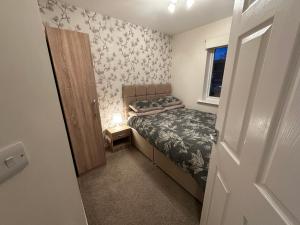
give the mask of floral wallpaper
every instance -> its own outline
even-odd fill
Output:
[[[170,72],[171,62],[171,37],[166,34],[147,28],[117,19],[71,5],[55,0],[38,0],[39,7],[44,24],[49,26],[89,33],[94,68],[95,78],[100,108],[102,127],[104,129],[113,125],[111,122],[113,113],[123,113],[122,92],[122,84],[149,84],[166,83],[170,82],[171,76]]]

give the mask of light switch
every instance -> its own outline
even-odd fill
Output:
[[[10,168],[14,167],[16,165],[15,158],[16,157],[10,156],[12,157],[7,157],[9,158],[5,159],[5,161],[4,161],[7,167]]]
[[[27,166],[28,162],[28,160],[25,151],[25,147],[23,143],[19,142],[18,143],[7,146],[1,149],[0,150],[0,183],[1,183],[9,178],[13,176],[22,170]]]

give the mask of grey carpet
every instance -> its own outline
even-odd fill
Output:
[[[152,162],[135,149],[131,148],[114,153],[107,153],[107,165],[103,167],[96,169],[84,175],[79,178],[79,185],[89,225],[199,225],[200,217],[200,209],[201,205],[188,193],[158,168],[153,165]]]

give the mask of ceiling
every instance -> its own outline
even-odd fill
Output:
[[[192,8],[187,10],[185,6],[185,0],[177,0],[176,10],[174,14],[169,13],[167,9],[170,2],[170,0],[64,0],[68,3],[83,8],[98,12],[104,15],[108,15],[120,19],[136,24],[151,28],[170,34],[175,34],[221,19],[232,15],[234,0],[196,0]]]

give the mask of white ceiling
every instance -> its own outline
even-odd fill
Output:
[[[120,19],[136,24],[152,28],[166,33],[173,34],[179,33],[191,29],[232,15],[234,0],[195,0],[195,3],[191,9],[187,10],[185,6],[185,0],[177,0],[177,6],[174,14],[170,14],[167,10],[170,0],[66,0],[64,1],[76,6],[98,12],[104,15],[108,15]]]

